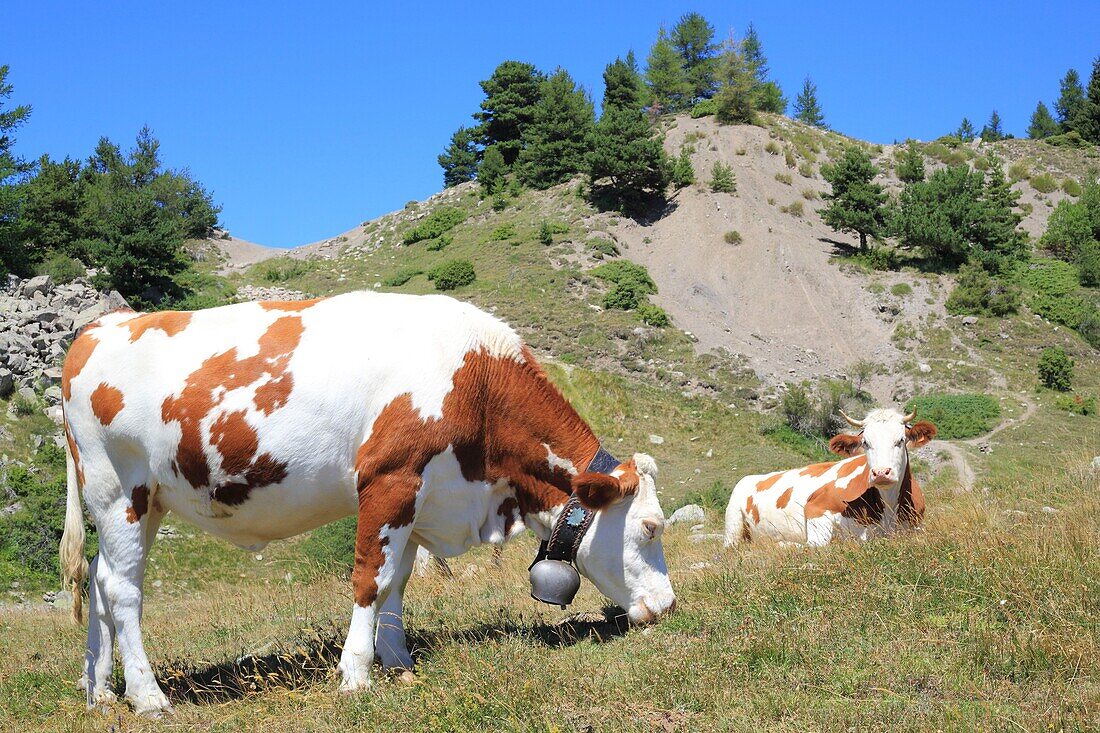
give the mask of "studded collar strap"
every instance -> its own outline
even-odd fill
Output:
[[[596,512],[584,507],[574,493],[569,498],[553,527],[548,541],[542,542],[534,562],[544,559],[560,560],[569,563],[573,563],[584,535],[593,521]],[[590,462],[586,471],[596,473],[609,474],[621,463],[601,446],[595,456]]]

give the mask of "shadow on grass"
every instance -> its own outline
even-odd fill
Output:
[[[332,626],[302,629],[298,636],[290,641],[270,643],[255,652],[234,659],[202,666],[181,660],[168,661],[156,668],[155,675],[172,703],[215,704],[236,700],[275,689],[300,689],[333,679],[346,632],[344,628]],[[419,659],[431,652],[453,643],[477,644],[513,638],[527,640],[552,648],[569,647],[581,642],[603,643],[627,633],[629,625],[626,614],[616,607],[605,607],[601,614],[582,614],[554,624],[523,624],[503,618],[498,621],[479,624],[469,628],[447,628],[431,631],[408,631],[408,646],[415,659]]]

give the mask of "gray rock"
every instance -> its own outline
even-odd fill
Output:
[[[54,287],[54,283],[50,275],[40,275],[27,280],[22,286],[19,291],[19,295],[24,298],[30,298],[36,295],[52,292]]]
[[[56,404],[50,406],[44,410],[44,414],[57,426],[61,426],[64,421],[62,406],[60,404]]]
[[[722,541],[725,539],[723,534],[715,533],[709,533],[707,534],[694,534],[689,537],[690,542],[694,543],[698,543],[716,541]]]
[[[0,398],[6,398],[11,394],[14,389],[14,379],[11,370],[4,368],[0,368]]]
[[[671,526],[678,523],[698,524],[705,521],[705,512],[701,506],[694,504],[689,504],[676,510],[666,521],[666,525]]]
[[[106,305],[108,311],[115,310],[121,308],[128,308],[129,306],[124,297],[117,290],[112,290],[107,298]]]
[[[1092,459],[1091,464],[1090,463],[1092,472],[1100,472],[1100,456],[1097,456]]]
[[[52,384],[60,384],[62,376],[62,371],[61,367],[55,367],[47,367],[42,373],[42,380]]]
[[[17,393],[20,398],[32,402],[37,402],[37,396],[33,388],[29,387],[21,387]]]
[[[930,365],[926,363],[919,363],[918,366],[918,370],[922,373],[929,373],[933,370]]]
[[[71,592],[67,590],[58,590],[55,595],[52,604],[55,608],[62,609],[68,609],[72,607],[73,603],[73,596]]]
[[[0,509],[0,517],[9,517],[19,512],[23,507],[20,502],[16,502]]]
[[[48,387],[44,392],[44,397],[48,404],[53,405],[59,404],[62,399],[62,392],[60,387],[55,384],[55,385]]]
[[[974,325],[978,323],[978,318],[974,316],[966,316],[961,319],[964,325],[970,326]]]
[[[656,445],[660,445],[664,443],[664,438],[659,435],[652,434],[648,436],[649,443]]]

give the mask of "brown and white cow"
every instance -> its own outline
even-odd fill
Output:
[[[482,542],[500,542],[526,527],[545,540],[572,490],[596,514],[576,553],[577,568],[636,622],[652,621],[676,605],[659,537],[665,520],[656,495],[654,462],[642,453],[606,474],[584,473],[601,446],[595,435],[550,382],[514,330],[473,306],[445,297],[357,292],[321,300],[239,304],[197,312],[113,313],[88,327],[73,344],[64,364],[62,388],[68,446],[68,505],[61,554],[63,573],[74,585],[90,575],[86,687],[89,706],[109,701],[113,645],[117,639],[125,671],[126,693],[137,711],[155,714],[170,707],[152,673],[139,630],[146,559],[161,521],[168,512],[250,551],[357,512],[352,617],[339,668],[342,691],[366,689],[376,649],[385,668],[412,668],[401,620],[402,593],[420,545],[438,556],[455,556]],[[80,490],[99,532],[100,552],[88,568],[84,560]],[[398,620],[378,626],[379,612]]]
[[[727,547],[761,536],[781,541],[818,546],[826,544],[836,535],[865,540],[893,532],[898,526],[917,527],[922,521],[925,507],[924,496],[910,469],[907,448],[923,446],[936,435],[936,427],[927,421],[910,424],[916,414],[904,415],[892,409],[875,409],[861,422],[841,413],[849,423],[861,429],[858,435],[840,434],[830,440],[830,450],[846,459],[766,474],[746,476],[735,487],[728,505],[725,521],[725,543]]]

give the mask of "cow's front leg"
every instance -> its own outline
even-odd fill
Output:
[[[403,552],[389,593],[382,605],[377,623],[376,644],[375,649],[385,671],[396,670],[412,670],[414,662],[408,649],[403,622],[403,594],[413,568],[418,548],[416,544],[410,541]]]
[[[404,558],[415,515],[415,497],[420,481],[419,476],[400,476],[388,475],[365,481],[361,476],[359,492],[359,509],[354,570],[352,576],[354,604],[349,630],[338,667],[341,678],[339,689],[343,692],[353,692],[370,687],[370,669],[375,655],[375,637],[379,608],[386,600],[397,579],[399,568],[412,561]]]
[[[821,547],[827,545],[832,540],[836,527],[836,515],[825,514],[825,515],[806,520],[805,524],[806,528],[806,544],[811,547]]]

